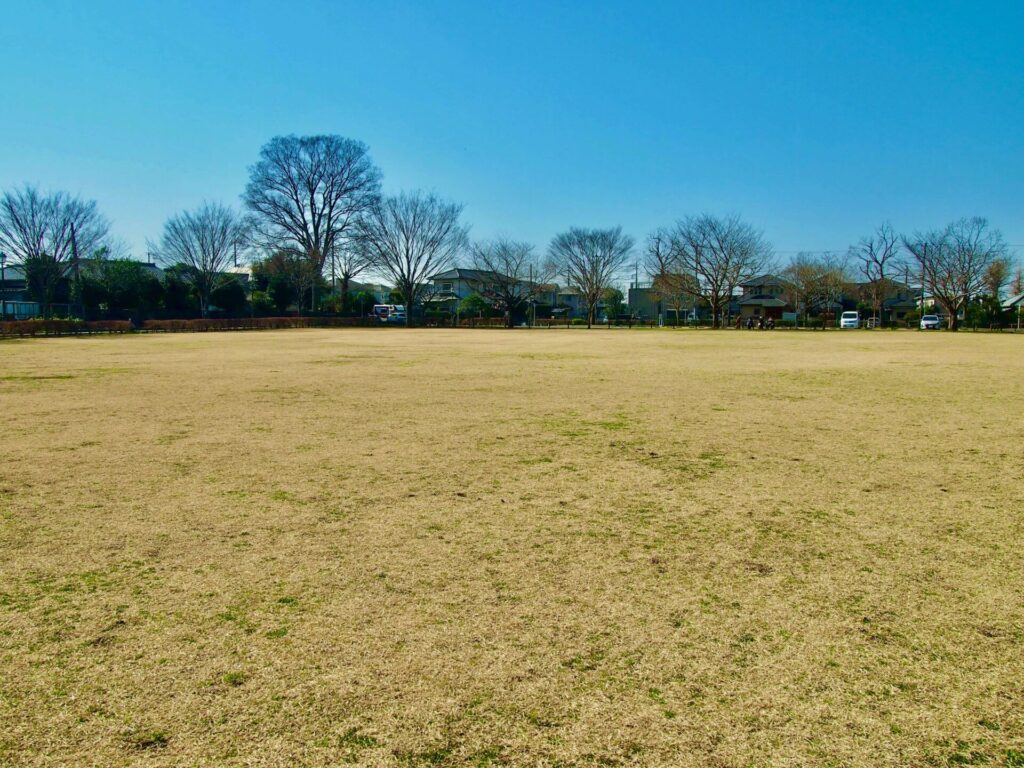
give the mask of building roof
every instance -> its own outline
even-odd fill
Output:
[[[1002,309],[1016,309],[1024,306],[1024,293],[1022,293],[1009,297],[1002,305]]]
[[[349,290],[354,292],[361,291],[386,293],[392,291],[394,287],[380,283],[367,283],[354,280],[350,280],[349,285]]]
[[[905,298],[892,297],[883,300],[882,305],[887,308],[904,307],[908,307],[913,308],[917,306],[917,299],[910,297]]]
[[[488,281],[492,282],[496,280],[502,281],[506,281],[510,279],[509,277],[492,271],[471,269],[457,267],[452,269],[436,274],[429,278],[431,281],[444,280],[455,280],[457,279],[479,281],[481,282]]]
[[[753,296],[742,299],[738,302],[740,306],[783,307],[788,306],[788,302],[776,297],[764,296]]]
[[[754,287],[768,284],[789,285],[789,281],[777,275],[769,273],[759,275],[739,284],[740,288]]]
[[[7,283],[16,282],[25,282],[24,268],[20,264],[16,265],[8,264],[3,270],[3,281]]]

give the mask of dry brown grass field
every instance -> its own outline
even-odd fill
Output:
[[[355,329],[27,340],[0,342],[0,765],[490,766],[1024,766],[1024,337],[904,332],[480,331]]]

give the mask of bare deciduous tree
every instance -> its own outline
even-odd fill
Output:
[[[249,169],[250,178],[243,196],[244,203],[251,213],[251,231],[258,244],[271,249],[295,251],[308,259],[315,276],[321,276],[326,258],[340,253],[360,216],[369,211],[379,197],[381,174],[369,157],[366,144],[335,135],[275,137],[262,147],[259,161]]]
[[[861,239],[860,243],[850,248],[850,257],[859,263],[860,270],[867,282],[874,315],[879,318],[879,322],[885,322],[881,311],[885,292],[891,283],[891,275],[898,273],[902,268],[901,259],[900,238],[890,223],[885,222],[872,234]]]
[[[413,324],[416,304],[426,289],[425,284],[429,277],[452,266],[456,257],[467,245],[467,229],[459,222],[463,206],[442,199],[435,195],[417,192],[383,198],[373,205],[359,223],[358,238],[373,268],[391,281],[405,302],[407,323]]]
[[[771,268],[773,257],[771,247],[764,239],[761,233],[735,216],[721,217],[705,214],[680,220],[670,232],[672,246],[680,271],[685,274],[692,274],[699,293],[710,305],[713,327],[720,326],[736,288],[744,281]]]
[[[696,299],[700,295],[694,274],[682,272],[673,244],[671,233],[663,229],[657,231],[648,237],[645,264],[645,269],[652,282],[652,287],[661,302],[674,311],[676,322],[680,318],[682,311],[690,306],[696,306]]]
[[[541,292],[545,284],[553,275],[549,263],[538,261],[533,245],[526,243],[500,238],[492,241],[475,243],[471,248],[471,259],[475,269],[485,273],[491,299],[505,312],[508,327],[512,326],[514,313],[522,306]]]
[[[596,310],[604,292],[624,266],[633,249],[634,243],[632,238],[623,234],[621,227],[609,229],[595,229],[573,228],[556,236],[549,246],[550,261],[559,274],[565,274],[569,283],[579,291],[587,309],[587,326],[591,328],[595,320]]]
[[[987,220],[981,217],[961,219],[948,225],[944,230],[916,235],[903,241],[906,249],[914,258],[919,268],[923,285],[947,312],[949,330],[957,330],[960,314],[972,298],[984,291],[986,274],[993,262],[1006,257],[1006,246],[999,231],[989,228]]]
[[[43,195],[36,187],[26,185],[23,189],[5,192],[0,201],[0,249],[24,266],[30,291],[43,306],[43,313],[49,317],[57,285],[78,265],[76,260],[89,256],[103,247],[109,235],[109,224],[99,212],[94,201],[85,201],[60,191]]]
[[[369,257],[365,246],[355,237],[349,237],[341,244],[335,246],[330,256],[332,285],[334,287],[337,278],[341,279],[341,295],[343,301],[347,301],[347,296],[351,282],[371,266]]]
[[[815,308],[830,310],[840,301],[847,279],[847,266],[842,256],[831,253],[815,254],[803,252],[797,254],[782,272],[789,282],[795,308],[803,308],[805,323],[810,309]]]
[[[199,299],[202,316],[206,318],[211,294],[233,277],[226,272],[232,265],[235,251],[246,241],[246,230],[242,219],[231,208],[215,203],[205,203],[194,211],[181,213],[167,220],[162,237],[158,244],[150,244],[160,262],[167,267],[181,265],[185,277],[193,286]]]

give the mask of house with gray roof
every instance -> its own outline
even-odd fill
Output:
[[[788,280],[773,274],[763,274],[741,283],[742,294],[737,301],[741,318],[763,318],[781,319],[784,312],[796,312],[788,297],[792,295],[792,286]]]

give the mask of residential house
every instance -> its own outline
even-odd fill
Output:
[[[462,268],[454,268],[428,278],[433,291],[433,301],[459,301],[475,293],[485,296],[493,294],[497,286],[507,281],[507,277],[491,271]]]
[[[371,293],[374,297],[377,304],[390,304],[393,287],[384,284],[376,283],[365,283],[352,280],[349,284],[349,291],[353,293],[360,292],[364,292]]]
[[[461,301],[471,295],[478,294],[491,303],[496,299],[501,287],[507,284],[508,278],[495,272],[466,268],[454,268],[433,276],[429,280],[430,286],[425,301],[436,307],[446,308],[454,312]],[[536,304],[550,307],[552,316],[582,317],[585,313],[585,307],[579,292],[573,288],[560,287],[556,284],[536,285],[534,296]],[[523,295],[528,292],[524,283]]]
[[[792,287],[790,282],[774,274],[762,274],[740,284],[742,292],[736,302],[740,318],[763,318],[782,319],[784,313],[796,312],[796,307],[791,303]]]
[[[868,305],[873,313],[876,294],[881,298],[881,321],[883,325],[904,320],[907,314],[917,310],[920,298],[920,291],[911,287],[905,283],[889,279],[885,279],[878,284],[870,282],[853,283],[847,293],[844,309],[855,310],[859,304]]]
[[[1001,305],[1003,311],[1014,313],[1017,328],[1022,328],[1022,314],[1024,314],[1024,293],[1020,293],[1005,300]]]
[[[547,284],[536,295],[536,303],[550,306],[551,316],[565,318],[586,318],[586,303],[578,289],[571,287],[563,287],[556,284]]]
[[[680,322],[692,317],[695,303],[693,297],[683,295],[679,301],[667,300],[663,293],[650,284],[641,284],[633,282],[629,286],[627,299],[630,310],[636,318],[646,320],[661,320],[667,323]],[[679,317],[675,317],[678,311]]]
[[[0,319],[21,319],[33,317],[39,314],[39,306],[35,302],[29,301],[27,293],[27,285],[23,267],[19,265],[5,265],[0,270]]]

